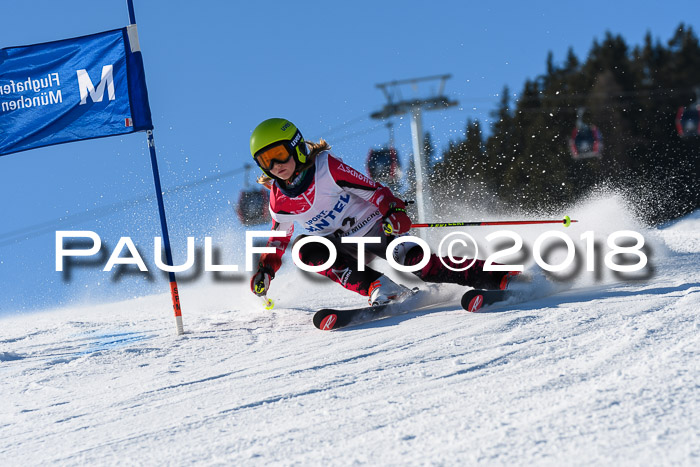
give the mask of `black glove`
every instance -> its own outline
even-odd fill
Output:
[[[265,296],[269,288],[269,284],[274,277],[274,272],[270,268],[260,264],[257,271],[253,276],[250,283],[251,288],[252,292],[258,296]]]

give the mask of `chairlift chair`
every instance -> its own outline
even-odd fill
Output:
[[[694,104],[694,105],[679,108],[676,117],[676,128],[679,136],[684,137],[700,136],[700,104]]]
[[[249,184],[249,172],[252,167],[249,163],[244,166],[245,170],[244,188],[241,192],[236,207],[236,212],[241,223],[246,226],[251,226],[258,225],[270,222],[271,218],[269,211],[269,190],[262,187],[251,187]]]
[[[598,158],[602,157],[602,137],[598,128],[594,125],[589,125],[583,122],[583,115],[586,109],[582,107],[577,110],[577,118],[576,125],[572,132],[569,142],[570,151],[574,159]]]
[[[574,128],[570,141],[570,150],[574,159],[581,159],[597,157],[601,157],[602,145],[600,132],[597,127],[593,125],[589,126],[584,124],[579,127]]]
[[[263,188],[252,188],[241,191],[236,210],[238,216],[241,223],[246,226],[252,226],[266,223],[271,220],[268,207],[269,201],[269,191]]]
[[[397,183],[400,176],[400,164],[397,152],[394,147],[385,147],[378,149],[370,149],[367,158],[367,174],[375,181],[387,185],[393,185]]]

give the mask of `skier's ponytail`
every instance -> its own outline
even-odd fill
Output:
[[[322,137],[318,143],[314,142],[307,142],[309,152],[306,163],[302,164],[297,170],[302,171],[310,167],[314,164],[315,159],[321,152],[330,150],[332,148]]]

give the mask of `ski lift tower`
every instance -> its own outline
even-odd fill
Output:
[[[441,110],[458,105],[457,101],[451,100],[443,94],[446,81],[451,78],[450,74],[400,80],[377,84],[376,87],[382,91],[387,99],[387,103],[382,110],[371,114],[371,118],[381,120],[410,113],[412,116],[411,127],[413,146],[413,153],[416,176],[416,201],[419,223],[425,223],[425,195],[430,199],[428,186],[424,184],[422,163],[424,159],[424,138],[422,124],[422,111]],[[419,83],[428,81],[439,81],[438,93],[431,97],[420,99],[402,99],[401,88],[407,85],[417,89]]]

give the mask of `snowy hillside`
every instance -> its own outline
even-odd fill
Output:
[[[700,465],[700,213],[651,232],[632,223],[621,204],[599,199],[575,211],[580,222],[566,231],[575,239],[590,229],[602,237],[622,228],[640,231],[649,244],[651,275],[635,281],[580,271],[569,279],[560,294],[472,315],[455,303],[335,332],[319,332],[310,323],[313,310],[321,306],[362,304],[362,300],[335,285],[307,279],[287,266],[273,283],[270,294],[278,304],[273,312],[266,312],[243,280],[229,285],[191,285],[181,288],[186,336],[176,337],[167,294],[115,304],[24,315],[0,320],[0,460],[1,465],[160,465],[164,464],[243,465],[441,464]],[[541,229],[518,230],[530,245]],[[458,296],[457,289],[445,287],[444,294]]]

